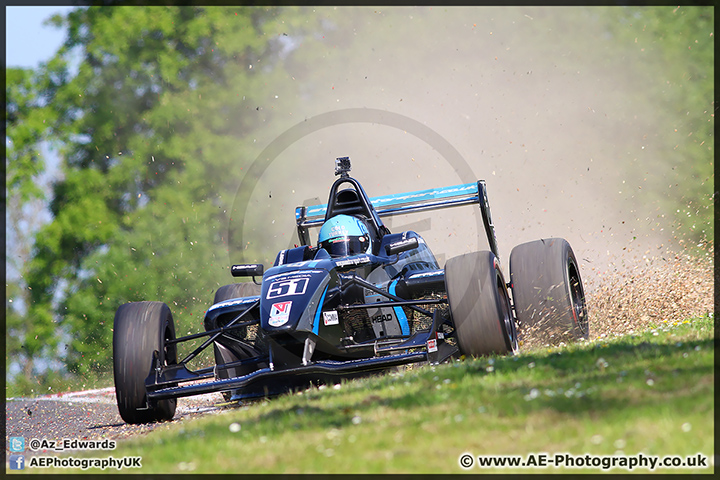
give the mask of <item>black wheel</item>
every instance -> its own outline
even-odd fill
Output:
[[[454,257],[447,261],[445,268],[445,279],[451,316],[455,326],[460,352],[465,355],[480,356],[494,354],[514,354],[518,348],[516,331],[506,284],[500,270],[498,260],[492,252],[482,251]]]
[[[148,402],[145,381],[153,369],[153,354],[157,351],[161,362],[165,365],[177,364],[177,352],[175,344],[167,345],[167,341],[175,338],[174,322],[169,307],[161,302],[136,302],[122,305],[117,310],[114,321],[113,340],[114,379],[119,412],[123,420],[131,424],[147,423],[173,419],[176,407],[176,398],[152,402]]]
[[[512,250],[509,261],[513,298],[520,331],[547,343],[555,344],[589,337],[588,315],[582,283],[578,266],[573,250],[564,238],[550,238],[525,243],[517,246]]]
[[[241,283],[231,284],[220,287],[216,292],[213,302],[215,304],[225,300],[250,296],[260,295],[261,290],[261,286],[250,282],[245,282]]]
[[[251,296],[258,296],[261,292],[261,286],[250,282],[245,282],[241,283],[231,284],[220,287],[216,292],[213,301],[213,305],[226,300]],[[216,348],[216,363],[226,363],[230,361],[229,359],[219,357]],[[244,337],[246,334],[246,328],[242,328],[237,331],[239,336]]]

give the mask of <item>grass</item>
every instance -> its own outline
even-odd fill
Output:
[[[516,455],[569,453],[575,455],[617,455],[692,456],[699,453],[708,457],[709,468],[655,469],[657,473],[712,473],[714,445],[714,324],[711,315],[633,335],[555,348],[541,348],[512,357],[491,357],[409,369],[272,399],[194,420],[172,423],[144,437],[122,442],[114,452],[91,452],[85,456],[142,456],[142,469],[125,471],[136,473],[462,473],[459,455]],[[600,468],[582,469],[528,468],[480,468],[475,465],[469,473],[602,473]],[[649,469],[635,468],[632,473],[648,473]],[[621,468],[609,473],[626,473]],[[72,473],[68,468],[57,473]]]

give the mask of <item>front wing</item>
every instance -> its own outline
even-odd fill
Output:
[[[147,392],[148,400],[158,400],[183,397],[221,391],[240,390],[234,399],[247,399],[281,394],[299,388],[325,383],[336,383],[343,379],[348,379],[402,365],[429,361],[430,355],[425,352],[415,352],[363,359],[343,361],[326,360],[279,370],[263,368],[239,377],[191,385],[166,387]]]
[[[264,356],[254,357],[223,365],[218,365],[194,371],[188,370],[186,360],[174,365],[161,365],[156,352],[153,364],[155,368],[145,380],[148,402],[172,398],[177,398],[215,392],[234,391],[233,400],[273,396],[297,389],[325,383],[336,383],[343,379],[356,378],[402,365],[425,362],[437,364],[458,353],[457,346],[446,342],[442,333],[438,331],[441,315],[434,313],[431,328],[402,339],[388,339],[351,346],[368,352],[368,357],[356,359],[338,360],[320,360],[282,368],[273,368],[271,358]],[[256,368],[247,374],[225,379],[217,379],[218,370],[227,370],[238,366]],[[197,338],[201,335],[214,335],[218,332],[210,331],[189,337]]]

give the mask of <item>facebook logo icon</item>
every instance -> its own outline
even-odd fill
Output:
[[[24,470],[24,461],[25,463],[24,455],[10,455],[9,458],[9,466],[11,470]]]

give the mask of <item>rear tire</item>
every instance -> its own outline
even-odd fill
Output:
[[[153,354],[157,351],[162,365],[177,364],[177,350],[175,344],[166,345],[166,341],[175,338],[174,322],[169,307],[161,302],[136,302],[125,304],[119,307],[114,318],[113,343],[114,379],[119,413],[124,421],[131,424],[138,424],[171,420],[174,415],[176,407],[176,399],[168,399],[152,402],[148,402],[145,380],[154,371]]]
[[[521,332],[546,343],[555,344],[589,337],[589,330],[587,310],[583,288],[578,266],[573,250],[564,238],[550,238],[530,242],[516,246],[511,253],[509,262],[513,297],[519,328]]]
[[[499,263],[493,252],[482,251],[465,254],[448,260],[445,267],[445,279],[451,315],[455,326],[460,352],[465,355],[480,356],[484,355],[516,353],[518,348],[516,331],[507,287],[499,267]]]
[[[261,291],[261,286],[250,282],[244,282],[242,283],[238,283],[226,285],[221,287],[217,290],[213,301],[213,305],[222,301],[237,298],[260,295]]]
[[[257,296],[261,294],[261,286],[250,282],[244,282],[242,283],[231,284],[220,287],[216,292],[213,302],[214,305],[223,301],[233,299],[253,296]],[[217,364],[228,363],[235,359],[223,358],[215,347],[215,358]],[[246,327],[236,330],[241,337],[245,337],[247,333],[247,328]]]
[[[250,282],[243,282],[222,286],[217,290],[213,301],[213,305],[226,300],[260,295],[261,291],[261,286]],[[238,358],[228,352],[228,358],[224,357],[220,349],[217,344],[213,347],[216,365],[220,365],[238,360]],[[223,398],[226,402],[230,402],[232,398],[233,392],[231,391],[222,392]],[[229,378],[228,373],[224,373],[219,376],[220,379]],[[245,328],[238,331],[244,336],[246,332]]]

